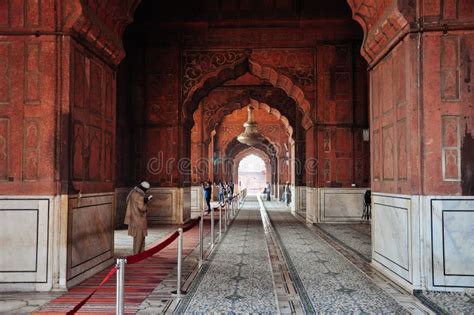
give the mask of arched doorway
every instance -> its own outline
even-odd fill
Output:
[[[254,154],[249,154],[240,161],[238,168],[238,184],[241,189],[247,189],[247,193],[255,195],[262,192],[267,182],[267,169],[265,163],[262,158]]]

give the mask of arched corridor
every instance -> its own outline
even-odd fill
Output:
[[[82,304],[83,310],[113,312],[117,286],[110,277],[95,293],[94,288],[109,271],[122,277],[124,268],[114,268],[118,258],[136,262],[127,264],[125,307],[132,313],[150,307],[157,312],[207,312],[222,307],[222,312],[265,312],[269,313],[354,312],[426,312],[449,313],[473,313],[474,267],[474,140],[472,61],[474,57],[474,2],[470,0],[181,0],[167,1],[145,0],[0,0],[0,312],[68,311],[94,291],[93,297]],[[181,242],[166,236],[182,237],[185,232],[183,278],[177,277],[177,249]],[[221,234],[222,222],[213,224],[211,218],[229,220],[237,205],[242,206],[230,229]],[[190,292],[179,299],[165,292],[176,282]],[[132,256],[144,250],[149,256],[138,263]],[[207,261],[196,256],[204,246]],[[31,306],[26,297],[38,302]]]

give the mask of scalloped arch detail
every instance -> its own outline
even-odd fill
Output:
[[[193,114],[197,109],[199,105],[199,101],[206,96],[215,88],[221,85],[228,80],[235,79],[248,72],[260,78],[268,81],[275,87],[282,89],[289,97],[295,100],[299,109],[303,113],[302,126],[305,130],[314,125],[310,117],[311,110],[311,106],[309,102],[305,97],[304,93],[301,88],[294,83],[290,78],[270,67],[262,65],[247,57],[230,66],[218,69],[205,75],[190,91],[183,103],[184,107],[183,113],[184,122],[188,125],[192,126],[193,122]]]
[[[265,110],[265,111],[274,116],[282,122],[286,129],[289,137],[292,138],[294,129],[291,125],[288,119],[277,109],[265,103],[250,98],[250,104],[256,108]],[[243,108],[248,105],[237,104],[229,110],[224,112],[224,117],[230,115],[239,110]],[[220,124],[220,122],[213,127],[211,131],[215,132]]]

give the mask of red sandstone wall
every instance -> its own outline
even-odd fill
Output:
[[[473,180],[469,169],[472,165],[471,150],[468,143],[472,130],[472,105],[469,59],[473,57],[474,39],[472,33],[454,32],[446,35],[436,32],[423,34],[421,53],[422,66],[420,75],[416,49],[418,42],[417,36],[407,37],[374,67],[370,73],[371,79],[371,135],[373,148],[372,155],[372,188],[377,191],[396,193],[435,195],[452,195],[472,193]],[[467,152],[465,159],[461,159],[462,152]],[[421,84],[422,89],[417,89],[417,84]],[[419,103],[425,104],[420,108]]]
[[[2,195],[43,194],[47,195],[54,194],[56,190],[54,182],[58,175],[59,165],[55,159],[56,142],[54,141],[57,129],[56,111],[59,107],[60,91],[57,86],[62,80],[58,75],[58,69],[61,56],[57,49],[58,45],[54,36],[43,36],[39,37],[25,36],[17,36],[13,35],[5,35],[0,37],[0,191]],[[54,30],[54,18],[53,1],[33,2],[27,5],[22,1],[2,1],[0,5],[0,30],[13,30],[26,33],[39,29]],[[67,62],[61,66],[67,68]]]
[[[474,147],[467,141],[474,133],[473,107],[471,62],[474,57],[474,32],[449,32],[449,34],[433,33],[426,34],[423,38],[423,99],[425,105],[423,109],[423,135],[424,139],[422,164],[423,190],[425,194],[472,194],[474,185],[473,162],[468,155],[461,160],[462,152],[474,152]],[[471,12],[474,12],[474,3],[471,8]],[[465,3],[464,8],[468,9]]]
[[[316,109],[317,121],[317,150],[319,159],[318,170],[318,186],[323,187],[333,185],[347,187],[354,183],[360,187],[367,187],[369,172],[369,143],[362,140],[362,129],[368,128],[366,99],[365,94],[366,89],[365,64],[353,51],[358,49],[351,44],[337,43],[318,46],[318,104]]]
[[[376,191],[398,193],[415,194],[419,193],[419,166],[416,158],[419,154],[419,134],[416,83],[416,56],[412,53],[415,43],[413,39],[407,38],[388,55],[370,72],[371,112],[372,174],[372,188]]]
[[[86,50],[82,45],[73,42],[71,52],[71,78],[75,78],[72,83],[71,114],[72,129],[71,176],[75,192],[79,191],[83,193],[96,192],[108,192],[113,191],[115,184],[115,102],[116,93],[115,78],[115,70],[100,59]]]

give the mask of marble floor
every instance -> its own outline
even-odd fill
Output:
[[[365,223],[347,224],[333,224],[321,223],[315,225],[334,239],[338,241],[359,256],[369,262],[371,261],[371,235],[370,224]]]
[[[416,308],[410,303],[397,300],[340,253],[324,239],[301,223],[298,218],[292,215],[284,205],[278,202],[264,202],[250,195],[240,211],[232,227],[197,275],[187,294],[176,307],[175,313],[197,314],[218,313],[236,314],[234,313],[288,314],[317,313],[363,313],[430,314],[431,312],[418,301]]]
[[[273,284],[272,274],[269,256],[257,200],[249,200],[239,212],[231,228],[211,258],[201,277],[196,279],[197,284],[195,288],[192,288],[176,313],[196,314],[207,313],[261,313],[273,314],[277,313],[277,301]]]

